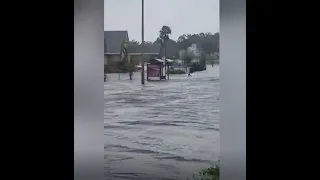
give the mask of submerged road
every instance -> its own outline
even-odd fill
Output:
[[[186,179],[186,177],[192,177],[192,173],[196,173],[200,170],[216,163],[219,155],[219,123],[220,119],[219,110],[219,91],[220,87],[219,70],[219,66],[208,66],[206,71],[193,73],[191,77],[184,75],[170,75],[170,80],[157,82],[146,82],[145,86],[140,85],[140,72],[134,73],[133,80],[130,82],[128,74],[121,74],[119,81],[118,74],[108,74],[108,79],[104,86],[104,123],[105,143],[104,147],[105,153],[105,175],[106,179],[130,179],[134,180],[151,179]]]

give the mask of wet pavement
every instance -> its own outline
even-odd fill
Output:
[[[170,80],[155,82],[147,82],[143,87],[140,83],[140,72],[134,73],[133,80],[129,81],[129,74],[121,74],[118,81],[118,74],[108,74],[108,79],[104,86],[104,102],[105,160],[105,175],[106,179],[185,179],[200,170],[216,163],[219,155],[219,122],[220,118],[219,111],[220,107],[219,102],[219,92],[220,88],[219,71],[219,66],[208,66],[206,71],[193,73],[191,77],[184,75],[170,75]]]

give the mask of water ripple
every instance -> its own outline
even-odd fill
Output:
[[[220,106],[219,94],[220,87],[219,70],[218,66],[213,67],[209,66],[206,71],[195,73],[190,77],[183,75],[171,75],[169,81],[153,82],[146,82],[146,86],[141,86],[140,81],[140,73],[135,73],[132,81],[129,80],[128,74],[121,74],[119,81],[118,74],[109,74],[108,79],[104,87],[104,94],[105,164],[105,177],[108,179],[185,179],[185,177],[211,164],[214,164],[219,155],[219,138]]]

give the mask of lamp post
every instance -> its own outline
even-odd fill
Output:
[[[140,61],[142,61],[141,66],[142,66],[141,75],[141,84],[143,85],[145,84],[144,77],[144,64],[145,66],[144,57],[144,0],[142,0],[142,17],[141,32],[141,42],[142,52],[141,56],[142,60]]]
[[[163,37],[162,40],[163,47],[164,53],[163,54],[163,58],[162,58],[164,62],[164,76],[166,77],[167,72],[166,63],[166,46],[165,42],[166,44],[165,38],[167,37]]]

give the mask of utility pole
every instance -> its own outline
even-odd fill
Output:
[[[162,48],[163,50],[162,55],[162,59],[164,63],[163,62],[164,68],[164,75],[167,79],[166,74],[167,74],[166,71],[167,73],[166,66],[166,49],[165,45],[166,41],[165,38],[167,37],[162,37]]]
[[[145,65],[144,58],[144,0],[142,0],[142,22],[141,26],[142,24],[141,29],[141,42],[142,52],[141,56],[142,60],[140,61],[142,61],[141,66],[142,66],[141,75],[141,84],[143,85],[145,84],[144,79],[144,63]]]

